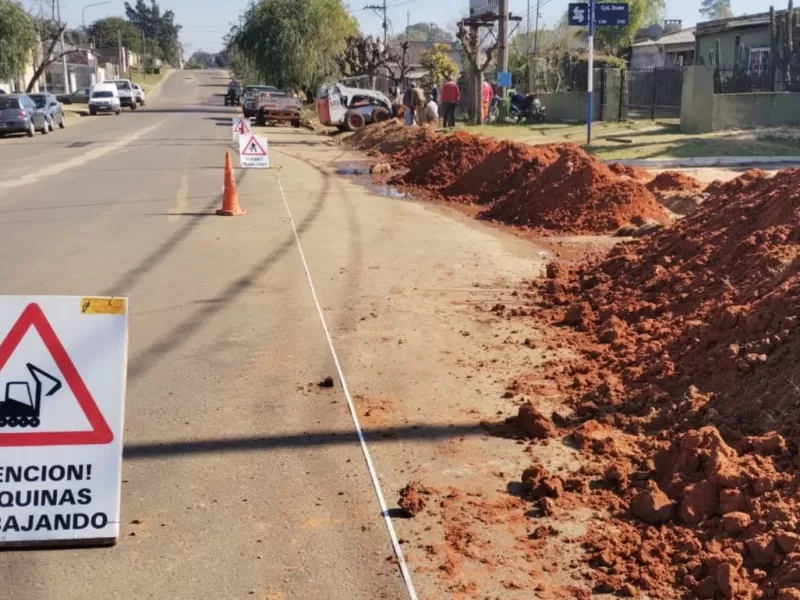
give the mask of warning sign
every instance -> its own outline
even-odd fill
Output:
[[[239,141],[240,163],[240,168],[269,168],[269,162],[267,140],[259,136],[250,134],[250,135],[240,137]]]
[[[249,119],[237,118],[233,118],[232,123],[232,140],[236,141],[240,140],[240,137],[251,132]]]
[[[119,535],[122,438],[127,351],[127,298],[0,296],[0,545],[24,545],[95,540],[99,543],[114,543]],[[117,306],[102,313],[102,306]],[[99,309],[91,313],[93,302]]]

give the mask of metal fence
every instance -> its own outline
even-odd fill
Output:
[[[680,116],[683,80],[683,67],[661,68],[637,69],[623,71],[624,83],[622,87],[622,105],[626,111],[628,118],[648,118],[652,120],[659,118],[672,118]]]
[[[586,91],[588,84],[587,69],[561,69],[549,68],[537,70],[534,74],[534,91],[537,93],[550,93],[580,91]]]
[[[786,92],[800,92],[800,79],[795,72],[786,73],[783,69],[776,69],[773,73],[771,69],[752,70],[739,68],[717,68],[714,73],[714,93],[721,94],[747,93]]]

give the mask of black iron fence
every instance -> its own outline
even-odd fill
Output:
[[[538,93],[549,93],[579,91],[586,91],[588,84],[588,77],[586,69],[563,69],[550,68],[537,70],[533,75],[534,83],[534,91]],[[597,69],[595,73],[597,76]]]
[[[681,105],[683,80],[683,67],[678,67],[664,68],[634,69],[623,72],[624,82],[622,86],[622,100],[621,105],[626,111],[628,118],[650,118],[648,119],[679,117]]]
[[[796,72],[788,72],[782,69],[769,69],[753,70],[738,68],[717,68],[714,73],[714,92],[718,94],[750,93],[785,92],[800,92],[800,78]]]

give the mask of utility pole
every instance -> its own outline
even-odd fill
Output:
[[[146,51],[146,39],[145,34],[143,29],[142,31],[142,63],[141,68],[142,66],[143,73],[147,74]]]
[[[536,79],[537,75],[538,55],[538,31],[539,27],[540,5],[541,0],[537,0],[536,4],[535,27],[533,41],[534,70],[532,90],[534,92],[536,92]]]
[[[60,41],[62,56],[63,75],[64,79],[65,93],[69,94],[72,92],[69,80],[64,36],[64,25],[61,20],[60,5],[60,0],[56,0],[57,12],[58,25],[61,31],[60,34]]]
[[[117,77],[122,77],[122,69],[124,61],[122,46],[122,42],[121,31],[117,30],[118,54],[119,73],[118,73]]]
[[[364,10],[372,10],[378,13],[382,13],[383,18],[383,22],[382,26],[384,33],[383,42],[384,40],[384,48],[386,47],[388,34],[388,28],[387,5],[387,0],[383,0],[382,5],[368,5],[364,7]]]
[[[592,138],[593,102],[593,95],[594,43],[594,36],[595,20],[594,16],[595,4],[594,0],[589,0],[588,11],[589,13],[588,18],[589,22],[588,29],[588,73],[587,82],[588,104],[587,127],[587,145],[591,145]]]
[[[499,0],[499,19],[498,72],[503,73],[508,72],[508,45],[509,23],[509,4],[508,0]],[[505,122],[506,116],[506,87],[500,86],[500,123]]]

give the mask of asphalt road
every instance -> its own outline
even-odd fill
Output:
[[[313,251],[312,268],[324,280],[323,293],[332,305],[346,306],[353,283],[325,265],[327,255],[358,265],[364,260],[355,230],[340,227],[352,221],[347,204],[331,202],[334,183],[314,165],[295,161],[283,170],[237,172],[240,199],[249,214],[238,219],[212,216],[219,204],[225,151],[230,149],[230,118],[235,111],[222,107],[225,73],[175,71],[145,109],[89,119],[43,137],[0,139],[0,280],[3,294],[128,295],[131,299],[129,374],[127,396],[121,540],[114,548],[0,552],[0,598],[11,600],[85,600],[97,598],[370,600],[407,598],[340,388],[320,389],[315,383],[336,373],[278,184],[279,176],[301,238],[325,251]],[[277,156],[301,153],[310,136],[286,130],[270,141]],[[350,317],[344,308],[331,315],[331,327],[347,327]]]

